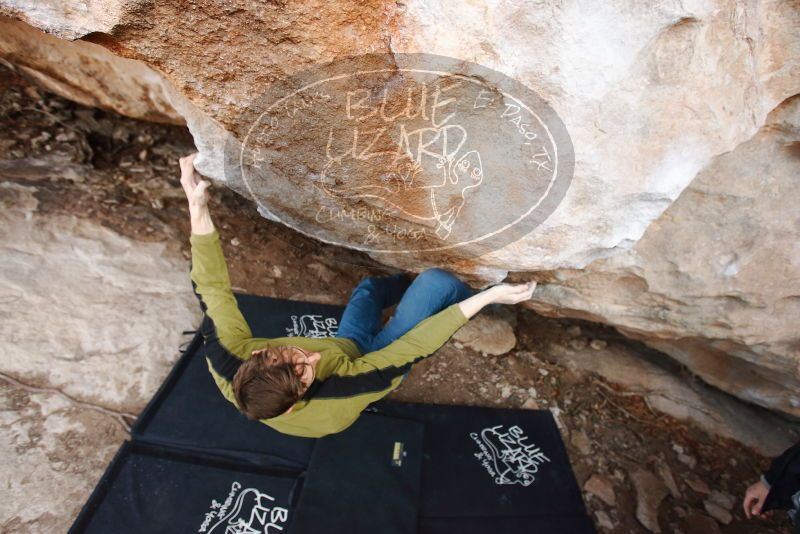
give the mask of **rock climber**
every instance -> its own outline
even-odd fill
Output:
[[[213,224],[208,206],[210,182],[202,178],[194,167],[195,154],[180,158],[181,182],[188,201],[191,223],[191,282],[205,316],[200,330],[204,338],[208,368],[224,397],[249,418],[259,421],[285,434],[308,437],[319,437],[344,430],[354,422],[365,408],[397,388],[413,364],[435,352],[462,326],[487,305],[514,304],[530,299],[537,282],[517,284],[502,283],[480,291],[474,290],[450,273],[439,268],[430,268],[415,276],[403,273],[388,276],[364,278],[353,290],[343,313],[336,336],[325,338],[290,337],[274,338],[255,338],[239,309],[232,291],[218,232]],[[385,326],[381,322],[382,310],[397,303],[397,309]]]

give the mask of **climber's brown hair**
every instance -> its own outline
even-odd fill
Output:
[[[288,358],[296,348],[290,347],[270,347],[252,353],[251,357],[240,366],[233,378],[232,385],[235,398],[241,412],[251,419],[268,419],[284,413],[301,398],[304,388],[296,369]]]

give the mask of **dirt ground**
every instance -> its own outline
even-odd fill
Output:
[[[590,374],[581,374],[547,361],[552,348],[570,343],[579,328],[583,338],[640,348],[610,328],[595,324],[541,317],[528,310],[513,308],[517,345],[508,355],[488,357],[451,341],[438,354],[415,366],[406,382],[391,397],[400,400],[517,408],[549,408],[557,415],[580,486],[592,477],[614,491],[609,503],[587,491],[583,497],[599,531],[622,533],[648,532],[636,518],[637,494],[631,474],[641,469],[675,481],[675,493],[664,498],[657,519],[663,532],[744,533],[786,531],[788,524],[781,513],[769,520],[746,520],[741,509],[741,496],[767,465],[769,460],[732,441],[712,436],[691,425],[650,410],[643,399]],[[40,212],[71,214],[93,220],[136,240],[178,242],[189,259],[187,210],[178,178],[177,158],[194,150],[186,128],[144,123],[74,104],[32,87],[3,67],[0,73],[0,174],[3,179],[37,186]],[[362,253],[320,243],[260,217],[252,204],[221,186],[212,187],[212,214],[222,236],[233,285],[239,291],[276,297],[345,304],[352,288],[365,276],[393,273]],[[712,490],[734,498],[729,525],[710,520],[704,502]]]

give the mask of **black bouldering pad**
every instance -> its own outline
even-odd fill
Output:
[[[420,473],[422,465],[423,424],[417,421],[394,418],[368,413],[363,415],[346,431],[321,438],[316,445],[306,476],[306,482],[296,508],[291,534],[316,534],[320,532],[320,525],[325,525],[325,532],[378,532],[375,526],[380,525],[380,534],[400,534],[417,532],[420,491]]]
[[[236,532],[285,532],[291,521],[290,503],[299,481],[296,473],[246,464],[138,443],[126,442],[120,449],[69,532],[73,534],[167,534],[196,532],[211,534],[230,534]]]
[[[241,487],[253,487],[288,506],[287,527],[295,534],[310,532],[358,532],[368,524],[374,532],[420,532],[428,534],[491,532],[594,533],[551,412],[383,402],[375,403],[352,427],[341,433],[316,440],[283,435],[260,423],[246,419],[220,394],[207,368],[200,335],[196,335],[140,418],[132,434],[133,444],[125,444],[75,524],[76,532],[97,532],[88,529],[116,517],[138,526],[130,532],[158,532],[161,524],[150,522],[140,503],[149,502],[149,493],[129,506],[123,495],[139,495],[130,488],[151,486],[153,494],[175,500],[176,515],[195,522],[201,508],[201,524],[212,500],[223,502],[233,488],[223,469],[265,477],[261,488],[255,479],[239,483]],[[255,336],[272,337],[299,335],[319,337],[334,336],[344,307],[237,294],[240,307]],[[195,493],[195,486],[205,487],[207,477],[215,493]],[[398,442],[403,466],[390,465],[395,455]],[[168,512],[169,503],[147,509]],[[198,532],[200,523],[191,529],[176,528],[172,531]],[[290,493],[297,499],[289,504]]]
[[[370,412],[422,422],[425,426],[424,451],[421,482],[420,531],[425,533],[507,531],[524,531],[578,533],[595,531],[585,509],[559,430],[551,413],[546,410],[520,410],[459,406],[427,405],[410,403],[380,402],[370,407]]]
[[[373,405],[376,412],[385,415],[425,422],[425,433],[423,475],[422,486],[425,498],[421,508],[422,515],[433,517],[453,516],[554,515],[583,509],[582,498],[571,469],[568,457],[552,414],[546,410],[520,410],[459,406],[429,405],[406,403],[383,402]],[[452,491],[454,480],[458,481],[458,491]]]

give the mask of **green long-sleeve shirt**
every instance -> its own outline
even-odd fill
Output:
[[[311,338],[301,337],[255,338],[240,311],[232,291],[218,232],[191,236],[192,260],[191,279],[205,316],[201,330],[205,339],[207,363],[212,376],[225,398],[236,405],[231,380],[242,360],[248,359],[252,351],[272,346],[294,346],[321,353],[321,358],[317,365],[315,379],[302,400],[295,404],[291,412],[260,421],[283,433],[307,437],[319,437],[344,430],[353,423],[369,404],[380,399],[396,388],[413,363],[435,352],[468,320],[457,303],[420,322],[417,326],[383,349],[362,355],[354,342],[346,338]]]

